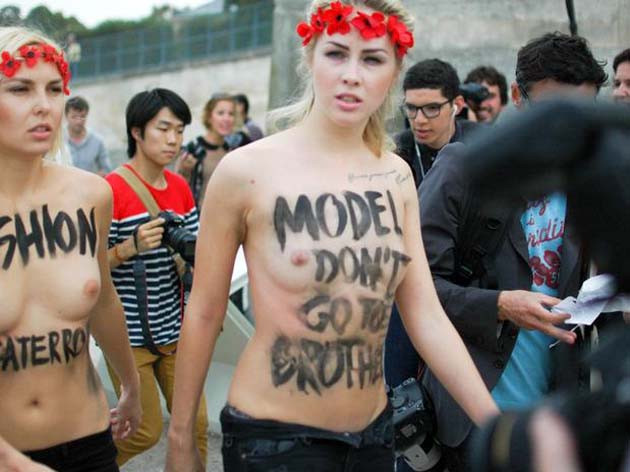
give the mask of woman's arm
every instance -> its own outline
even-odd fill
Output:
[[[53,472],[51,469],[41,464],[33,462],[27,457],[18,451],[9,444],[0,436],[0,470],[10,472]]]
[[[212,355],[226,312],[234,260],[239,246],[244,238],[244,227],[245,207],[243,203],[246,189],[238,176],[241,170],[229,156],[221,161],[208,185],[200,218],[200,229],[196,247],[194,280],[179,340],[176,364],[176,378],[169,436],[166,471],[203,471],[193,437],[193,429],[205,378]]]
[[[479,374],[463,342],[446,315],[438,299],[428,265],[420,232],[420,221],[417,197],[412,181],[402,182],[405,199],[405,213],[403,235],[406,249],[411,259],[404,278],[396,291],[396,298],[402,319],[411,341],[420,355],[453,397],[478,426],[491,416],[497,414],[498,410]]]
[[[107,252],[107,241],[112,212],[112,202],[111,191],[107,182],[99,181],[97,188],[97,223],[99,234],[97,254],[101,280],[101,289],[99,297],[90,317],[90,326],[92,334],[115,371],[121,382],[121,395],[117,407],[112,410],[112,429],[115,437],[122,439],[132,435],[140,424],[141,412],[139,389],[139,379],[129,341],[123,308],[113,285],[111,278]]]

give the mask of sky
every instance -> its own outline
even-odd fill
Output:
[[[208,3],[209,0],[164,0],[158,1],[150,0],[27,0],[3,0],[0,6],[15,5],[20,7],[23,17],[34,7],[42,4],[48,7],[53,12],[61,11],[66,16],[74,16],[86,26],[91,28],[103,21],[109,19],[139,19],[150,14],[153,6],[158,6],[169,4],[177,8],[194,7]]]

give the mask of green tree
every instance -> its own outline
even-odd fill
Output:
[[[9,26],[21,23],[21,12],[20,7],[13,5],[8,5],[0,8],[0,26]]]
[[[65,17],[62,12],[51,12],[44,4],[31,9],[24,20],[26,25],[40,30],[55,39],[63,42],[69,33],[73,33],[80,35],[88,29],[73,16],[69,17]]]

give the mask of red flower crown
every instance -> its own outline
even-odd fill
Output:
[[[380,12],[375,12],[369,15],[357,10],[357,14],[351,21],[349,17],[354,10],[353,6],[345,5],[339,1],[331,2],[329,9],[319,8],[317,12],[311,16],[310,23],[300,22],[296,30],[299,36],[303,38],[303,46],[307,46],[313,37],[325,31],[330,35],[337,33],[349,34],[351,24],[358,30],[363,38],[367,40],[384,36],[388,32],[395,47],[397,56],[401,59],[414,44],[413,34],[408,30],[405,24],[399,21],[397,16],[392,15],[387,18]]]
[[[24,62],[28,68],[33,68],[40,59],[45,62],[55,64],[62,78],[63,84],[63,90],[66,95],[70,94],[68,86],[71,76],[68,64],[62,53],[58,52],[54,47],[48,44],[42,43],[43,44],[23,45],[14,56],[4,50],[1,54],[0,73],[9,78],[13,77]]]

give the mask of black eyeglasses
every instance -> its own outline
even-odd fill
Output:
[[[530,98],[524,86],[519,83],[517,83],[521,96],[524,101],[528,103],[532,103],[531,102]]]
[[[411,120],[416,119],[419,109],[425,117],[429,119],[437,118],[440,114],[442,107],[446,104],[451,102],[451,100],[447,100],[441,103],[431,103],[420,106],[418,106],[405,102],[401,107],[404,114]]]

